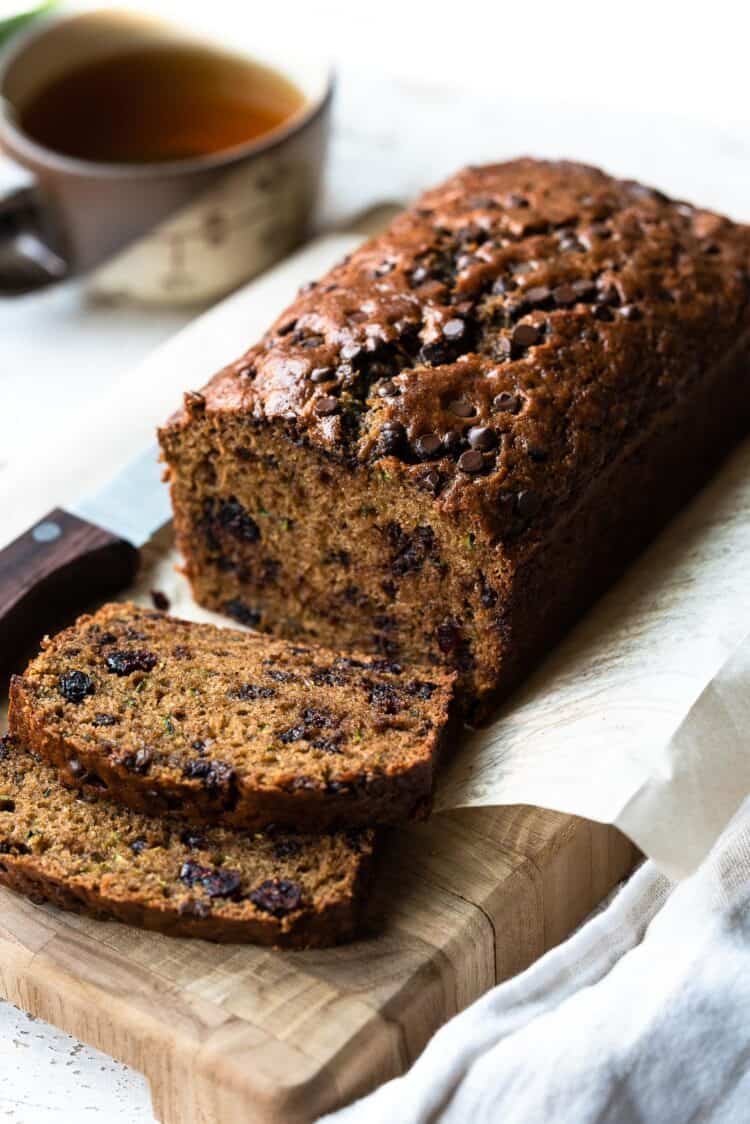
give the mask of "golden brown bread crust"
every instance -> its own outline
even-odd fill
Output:
[[[212,941],[253,943],[292,948],[325,947],[354,937],[371,871],[374,840],[373,832],[314,837],[281,832],[252,836],[214,828],[197,830],[167,817],[157,821],[114,806],[89,788],[80,796],[58,784],[53,768],[8,739],[0,741],[0,883],[33,898],[104,919],[115,919],[172,936],[197,937]]]
[[[271,823],[315,831],[397,821],[428,814],[438,747],[452,695],[452,677],[441,670],[426,680],[415,667],[407,671],[392,663],[300,647],[215,626],[182,621],[134,605],[110,604],[44,643],[43,651],[11,685],[10,728],[20,741],[57,766],[66,784],[97,783],[104,795],[151,815],[172,809],[196,822],[215,822],[258,830]]]
[[[521,160],[462,172],[424,196],[389,228],[299,296],[257,345],[211,381],[162,432],[162,448],[170,468],[179,543],[198,599],[284,635],[306,634],[328,643],[333,632],[404,658],[446,659],[459,669],[462,691],[481,696],[512,681],[526,656],[547,647],[557,630],[646,541],[747,427],[750,410],[750,229],[583,165]],[[419,533],[443,578],[421,563],[392,579],[374,560]],[[237,503],[258,526],[256,542],[240,542],[220,514],[226,501]],[[347,575],[337,580],[322,546],[333,556],[347,553],[360,600],[346,606]],[[330,509],[320,516],[323,493],[316,485],[324,473],[330,478]],[[599,485],[607,475],[620,511],[611,512]],[[712,410],[704,425],[694,416],[698,402]],[[370,496],[376,513],[356,523]],[[281,526],[257,519],[261,504]],[[636,493],[644,479],[656,486],[655,494]],[[392,536],[387,510],[401,509]],[[692,457],[682,437],[688,431],[697,444]],[[657,477],[658,466],[669,465],[669,478]],[[527,594],[542,598],[535,613]]]

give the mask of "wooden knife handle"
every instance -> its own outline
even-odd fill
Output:
[[[21,670],[32,648],[42,636],[70,620],[87,605],[128,586],[134,578],[139,562],[138,551],[128,542],[61,509],[55,509],[0,552],[0,686],[5,686],[4,678],[12,671]]]

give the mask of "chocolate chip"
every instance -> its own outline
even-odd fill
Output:
[[[563,283],[555,288],[552,295],[555,304],[559,307],[566,308],[575,305],[577,299],[577,295],[573,286],[567,283]]]
[[[96,727],[108,727],[117,724],[117,718],[111,714],[103,713],[97,713],[92,720],[92,725]]]
[[[492,405],[494,410],[500,412],[507,412],[515,414],[519,413],[523,403],[521,397],[517,394],[504,391],[497,395],[494,399]]]
[[[476,449],[465,451],[458,460],[458,468],[465,473],[473,475],[481,472],[484,467],[484,458],[482,452]]]
[[[400,394],[399,388],[392,380],[387,380],[378,386],[377,393],[379,397],[394,397]]]
[[[310,379],[312,382],[317,384],[333,380],[335,377],[335,370],[331,367],[315,367],[310,373]]]
[[[404,451],[406,444],[406,431],[402,423],[395,421],[387,421],[383,425],[378,435],[376,450],[378,456],[395,456]]]
[[[515,504],[515,508],[518,515],[525,519],[532,518],[539,511],[541,504],[541,499],[536,491],[530,490],[523,490],[517,493]]]
[[[108,654],[105,661],[108,671],[121,677],[129,675],[136,671],[150,671],[156,666],[158,659],[154,653],[146,650],[116,650]]]
[[[528,323],[517,324],[512,333],[511,340],[512,354],[516,357],[522,354],[525,350],[534,346],[539,342],[541,335],[539,328],[536,325]]]
[[[476,449],[482,451],[488,451],[494,448],[497,443],[497,436],[491,428],[482,426],[476,426],[469,429],[467,436],[468,441],[472,449]]]
[[[462,418],[468,418],[473,417],[476,413],[475,407],[465,399],[457,399],[448,403],[448,410],[455,416]]]
[[[444,337],[449,340],[458,340],[462,338],[464,334],[466,326],[463,320],[458,318],[452,318],[443,325],[442,332]]]
[[[573,282],[571,286],[575,292],[578,300],[583,301],[591,298],[594,294],[596,290],[596,286],[591,280],[585,279],[580,279]]]
[[[442,442],[445,449],[450,455],[456,455],[464,448],[464,440],[463,435],[458,429],[449,429],[443,436]]]
[[[436,366],[451,363],[455,357],[456,352],[454,347],[450,342],[438,340],[423,345],[420,349],[418,356],[419,361],[426,365]]]
[[[619,312],[620,316],[627,321],[636,321],[642,319],[642,313],[640,309],[637,305],[624,305],[620,307]]]
[[[282,917],[299,908],[302,897],[302,888],[295,882],[283,879],[268,879],[249,894],[250,900],[256,907],[277,917]]]
[[[546,306],[551,300],[552,295],[548,287],[544,286],[536,286],[527,290],[523,295],[525,303],[529,306],[534,308]]]
[[[416,438],[414,445],[415,450],[418,456],[422,459],[428,459],[436,455],[442,448],[442,442],[437,433],[427,433]]]
[[[317,415],[323,417],[327,417],[336,414],[339,408],[339,401],[335,397],[327,396],[323,396],[316,400],[314,408]]]
[[[85,697],[95,693],[95,685],[93,680],[85,673],[79,670],[75,670],[59,675],[58,684],[59,692],[67,701],[76,704],[81,703]]]
[[[324,337],[318,334],[313,334],[297,339],[296,336],[293,342],[298,343],[302,348],[309,349],[320,347],[324,342]]]
[[[232,898],[238,893],[241,883],[241,876],[239,871],[219,867],[213,868],[206,867],[189,860],[180,867],[179,877],[187,886],[192,887],[199,883],[210,898]]]
[[[615,319],[611,308],[606,304],[597,304],[593,310],[593,315],[598,321],[605,322],[610,322]]]
[[[151,590],[151,599],[155,609],[166,613],[170,607],[170,601],[166,594],[159,590]]]

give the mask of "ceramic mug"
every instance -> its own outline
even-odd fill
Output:
[[[218,297],[280,258],[306,235],[321,181],[330,117],[332,82],[330,68],[322,63],[297,63],[265,54],[247,59],[287,76],[303,94],[302,108],[272,133],[226,151],[162,163],[130,164],[101,163],[60,154],[37,143],[18,126],[19,111],[42,87],[68,69],[137,46],[170,44],[206,46],[206,39],[148,17],[121,12],[94,12],[43,21],[19,39],[0,66],[0,146],[31,174],[31,182],[0,197],[0,296],[25,293],[57,281],[93,271],[92,288],[101,295],[172,304],[202,302]]]

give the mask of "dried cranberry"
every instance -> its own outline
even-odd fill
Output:
[[[230,898],[236,896],[240,888],[241,882],[241,876],[239,871],[219,867],[215,868],[204,867],[189,860],[182,864],[178,878],[191,888],[197,884],[201,885],[210,898]]]
[[[95,683],[85,672],[74,670],[60,675],[58,682],[60,694],[69,702],[76,704],[81,703],[85,697],[95,693]]]
[[[249,701],[264,698],[271,698],[277,696],[276,688],[247,683],[240,686],[227,692],[228,698],[244,701]]]
[[[233,496],[220,501],[217,518],[220,526],[239,540],[254,543],[260,539],[260,530],[258,525],[234,496]]]
[[[292,727],[282,732],[278,736],[280,741],[285,744],[289,744],[300,740],[306,737],[306,727],[301,724]]]
[[[391,683],[386,682],[384,683],[376,683],[371,685],[368,697],[369,703],[385,713],[393,715],[398,713],[402,708],[403,704],[396,687]]]
[[[269,879],[260,884],[249,896],[252,903],[259,909],[276,917],[281,917],[299,908],[302,896],[301,887],[295,882],[283,879]]]
[[[235,776],[235,771],[233,767],[224,762],[201,759],[186,762],[183,768],[183,776],[189,779],[197,779],[201,780],[205,788],[214,792],[231,785]]]
[[[92,725],[96,727],[110,727],[117,724],[118,720],[115,716],[104,713],[97,713],[92,720]]]
[[[119,676],[127,676],[136,671],[151,671],[156,665],[158,661],[156,654],[146,650],[132,650],[120,649],[108,654],[105,661],[108,671]]]

